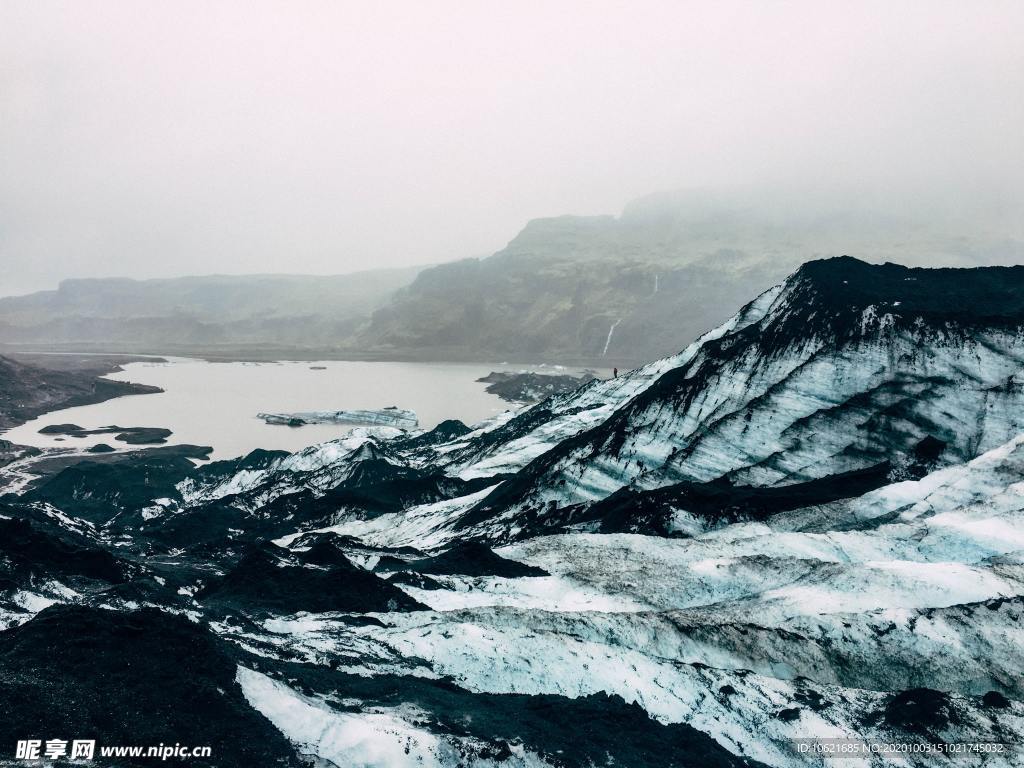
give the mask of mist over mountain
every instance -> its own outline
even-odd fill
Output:
[[[161,280],[75,280],[63,282],[58,290],[0,299],[0,344],[234,356],[261,355],[576,363],[630,366],[673,353],[730,316],[738,307],[809,259],[849,254],[871,262],[891,261],[907,265],[962,266],[1017,263],[1024,259],[1024,243],[1012,225],[956,216],[948,208],[920,206],[894,213],[841,197],[772,198],[766,194],[693,191],[652,195],[630,203],[620,216],[565,216],[531,220],[507,246],[490,257],[465,259],[432,267],[371,271],[335,276],[270,275],[190,277]]]
[[[562,217],[533,220],[505,248],[489,258],[464,260],[424,270],[409,286],[398,291],[388,305],[375,312],[367,330],[358,336],[359,347],[389,350],[430,350],[439,358],[486,358],[599,362],[609,365],[635,364],[671,354],[730,316],[749,297],[766,289],[808,259],[850,254],[871,262],[891,261],[913,266],[964,266],[1017,263],[1024,258],[1024,242],[1004,236],[998,222],[989,227],[951,220],[934,210],[897,215],[837,200],[803,200],[801,207],[760,197],[691,192],[654,195],[630,203],[620,217]]]
[[[253,344],[283,347],[332,347],[347,339],[392,292],[409,282],[420,268],[369,271],[335,276],[288,275],[203,276],[145,280],[117,279],[79,279],[62,281],[57,290],[0,299],[0,343],[37,346],[60,345],[77,347],[94,346],[141,351],[160,349],[171,351],[209,350]]]

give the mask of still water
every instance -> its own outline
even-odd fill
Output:
[[[168,444],[185,443],[213,446],[212,458],[230,458],[260,448],[294,451],[312,444],[345,435],[352,427],[343,425],[271,426],[256,418],[256,413],[398,407],[416,411],[421,427],[429,428],[450,417],[471,424],[513,407],[485,390],[485,385],[474,381],[492,370],[520,370],[518,365],[330,361],[318,362],[214,363],[177,357],[166,362],[131,362],[110,378],[158,386],[164,393],[123,397],[98,404],[52,412],[5,433],[3,438],[19,444],[41,447],[84,447],[103,442],[118,448],[126,447],[108,435],[79,438],[42,435],[37,431],[46,425],[72,423],[88,429],[111,425],[130,427],[163,427],[173,430]]]

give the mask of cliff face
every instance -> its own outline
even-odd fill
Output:
[[[531,222],[505,249],[488,258],[465,260],[424,270],[408,287],[397,292],[388,304],[376,311],[358,343],[366,348],[431,350],[437,357],[585,362],[619,367],[668,355],[705,331],[725,320],[732,309],[785,275],[798,256],[768,262],[713,244],[695,244],[679,238],[667,243],[659,240],[661,229],[657,224],[625,222],[611,217],[564,217]]]
[[[875,262],[891,261],[912,265],[970,266],[1019,262],[1024,256],[1024,246],[1014,241],[995,242],[983,235],[960,237],[939,233],[934,222],[924,224],[879,214],[826,209],[799,217],[768,212],[763,203],[747,208],[712,199],[664,196],[638,200],[619,217],[562,217],[532,221],[501,251],[488,258],[466,260],[427,269],[374,314],[368,328],[358,337],[358,346],[389,350],[419,349],[442,358],[509,359],[566,361],[624,367],[670,355],[727,319],[738,306],[776,283],[805,261],[848,253]]]

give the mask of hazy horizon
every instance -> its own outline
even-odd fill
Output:
[[[654,192],[686,189],[742,190],[754,203],[794,212],[823,196],[832,203],[1020,238],[1024,180],[1024,51],[1005,30],[1024,27],[1024,4],[1014,2],[698,3],[677,2],[524,4],[386,3],[369,8],[350,3],[66,3],[1,1],[5,19],[0,39],[0,296],[52,288],[62,279],[88,277],[146,278],[217,274],[336,274],[443,262],[497,252],[531,219],[568,214],[617,216],[630,201]]]

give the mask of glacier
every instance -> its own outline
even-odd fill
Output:
[[[331,765],[544,766],[820,766],[795,748],[798,739],[845,738],[890,743],[996,743],[1008,751],[956,757],[962,765],[1017,766],[1024,724],[1024,269],[916,270],[843,258],[809,263],[676,355],[474,425],[446,423],[429,430],[373,425],[293,454],[266,451],[173,473],[152,464],[130,465],[113,480],[89,467],[19,485],[1,501],[0,575],[13,586],[0,594],[0,618],[28,627],[63,602],[131,616],[152,608],[190,618],[230,650],[237,690],[305,758]],[[320,598],[347,599],[346,582],[380,597],[370,610],[324,610]],[[510,577],[455,555],[481,551],[534,569]],[[934,755],[908,752],[895,760],[850,759],[843,764],[932,766]],[[75,512],[100,499],[111,510],[84,519]],[[446,569],[423,567],[443,553]]]

